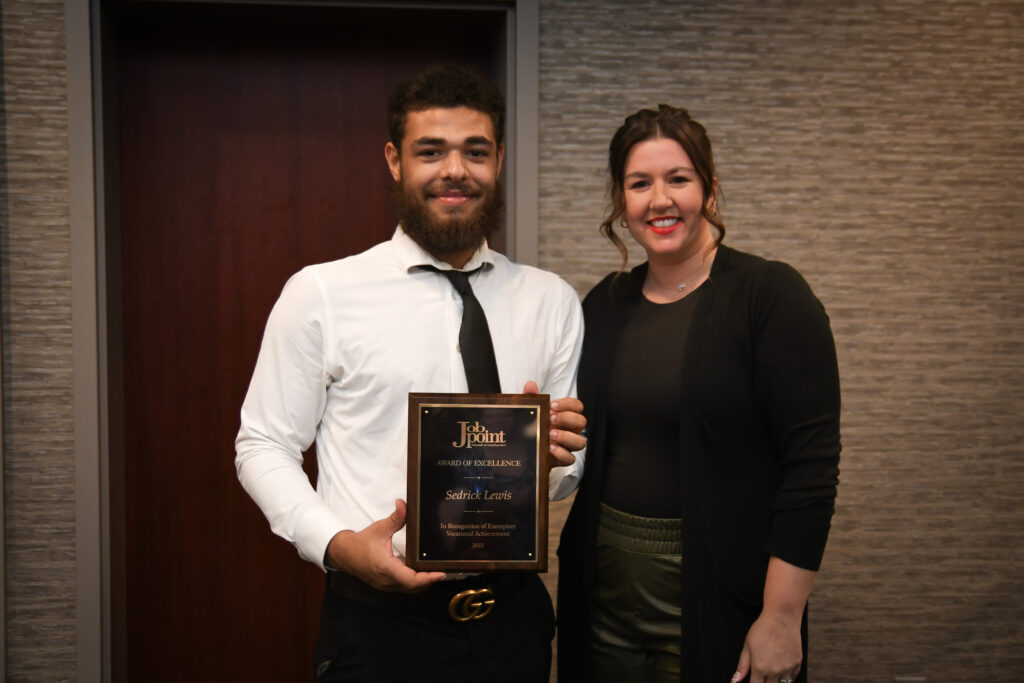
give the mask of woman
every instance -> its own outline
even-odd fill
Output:
[[[586,474],[561,535],[558,666],[561,681],[662,681],[782,683],[806,680],[806,604],[827,538],[838,479],[840,398],[835,350],[826,313],[801,276],[789,266],[730,249],[721,243],[726,229],[718,212],[719,190],[707,131],[683,110],[664,105],[629,116],[612,139],[609,152],[611,210],[601,229],[626,258],[626,249],[615,228],[625,228],[646,253],[647,262],[626,273],[611,273],[584,300],[586,333],[578,383],[590,427]]]

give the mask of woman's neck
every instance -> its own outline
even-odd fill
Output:
[[[707,280],[717,251],[717,245],[713,240],[709,245],[703,246],[695,253],[682,259],[674,259],[667,257],[648,258],[648,270],[643,288],[643,292],[646,298],[655,303],[670,303],[684,298]]]

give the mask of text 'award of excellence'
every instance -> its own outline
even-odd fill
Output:
[[[548,394],[495,394],[409,393],[408,466],[407,565],[418,571],[478,572],[496,570],[522,570],[547,572],[549,411]]]

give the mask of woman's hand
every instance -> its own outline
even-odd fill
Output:
[[[794,624],[776,616],[762,613],[749,629],[732,683],[745,679],[749,671],[749,683],[775,683],[789,679],[794,680],[801,669],[802,653],[799,618]]]
[[[817,572],[796,566],[774,556],[769,561],[764,590],[764,604],[761,614],[748,631],[732,683],[744,680],[749,675],[748,683],[782,683],[795,680],[801,669],[803,656],[800,629],[804,610]]]

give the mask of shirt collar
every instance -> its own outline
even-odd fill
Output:
[[[451,264],[436,258],[417,244],[414,240],[405,233],[399,224],[392,238],[392,243],[397,258],[401,266],[408,272],[418,267],[428,265],[440,270],[452,270]],[[467,263],[463,266],[462,270],[469,271],[484,266],[488,269],[494,266],[494,256],[485,239],[483,244],[472,255]]]

